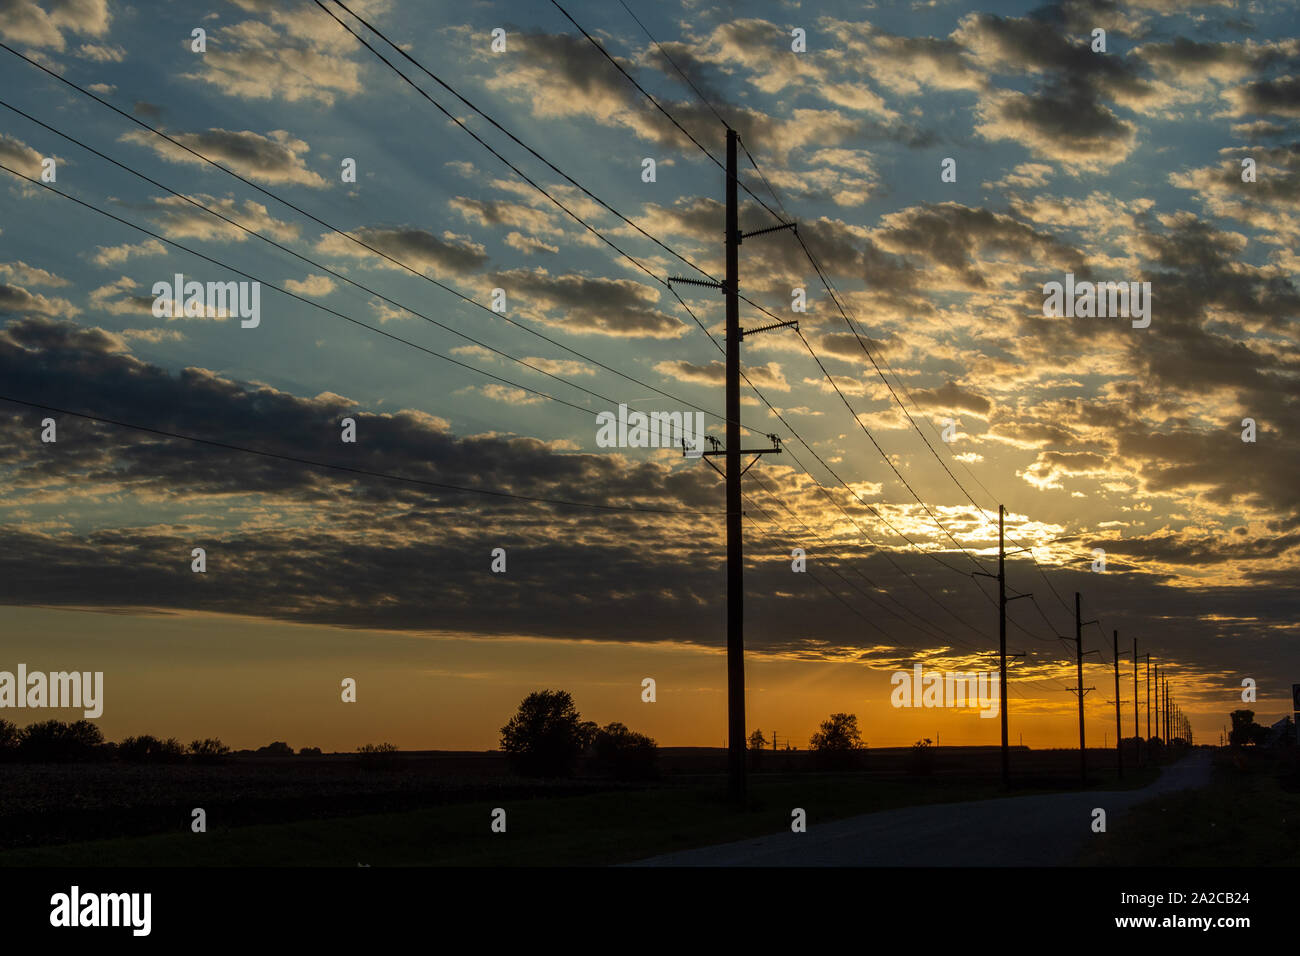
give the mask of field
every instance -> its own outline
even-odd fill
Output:
[[[612,863],[786,829],[794,806],[806,809],[810,823],[889,808],[1077,789],[1078,751],[1012,751],[1013,788],[1002,788],[996,748],[947,748],[935,752],[930,774],[916,774],[908,750],[868,751],[857,771],[825,772],[815,769],[807,752],[763,753],[752,775],[748,808],[738,814],[726,802],[722,752],[701,748],[665,748],[658,780],[637,784],[581,776],[561,781],[526,780],[509,775],[500,754],[405,753],[391,769],[365,769],[350,755],[278,758],[236,757],[220,765],[0,765],[0,865],[543,865]],[[1089,751],[1090,787],[1133,787],[1152,781],[1157,771],[1150,767],[1115,779],[1113,752]],[[489,816],[496,806],[507,809],[507,833],[491,833]],[[198,806],[207,812],[207,833],[190,832],[191,811]]]

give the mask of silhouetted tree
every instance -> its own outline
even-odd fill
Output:
[[[544,690],[529,694],[520,704],[517,712],[501,730],[501,749],[506,753],[512,770],[528,776],[571,776],[576,758],[594,742],[597,728],[593,722],[582,722],[569,692]]]
[[[620,779],[642,779],[655,776],[657,772],[657,745],[652,738],[630,730],[620,722],[613,722],[597,732],[592,745],[594,767],[601,772],[608,773]]]
[[[152,763],[168,763],[181,761],[186,751],[184,746],[176,738],[160,739],[146,734],[124,738],[118,745],[117,754],[122,760],[135,763],[147,762]]]
[[[230,752],[230,748],[225,745],[217,738],[207,738],[202,740],[195,740],[190,745],[189,751],[191,756],[196,762],[207,763],[221,762]]]
[[[1254,722],[1254,710],[1242,709],[1231,712],[1232,727],[1229,737],[1229,741],[1232,746],[1242,746],[1258,744],[1266,732],[1266,728],[1262,727]]]
[[[397,746],[390,743],[385,742],[378,744],[369,744],[363,745],[357,749],[358,761],[362,767],[369,769],[394,769],[402,764]]]
[[[761,751],[768,742],[760,728],[756,728],[750,735],[748,743],[751,750]]]
[[[864,750],[865,746],[860,737],[856,715],[845,713],[835,713],[820,725],[820,730],[810,738],[810,750],[817,754],[819,762],[824,766],[836,768],[850,767],[856,764],[860,751]]]
[[[322,755],[322,750],[318,747],[304,747],[299,750],[299,756],[318,756]]]
[[[102,732],[95,724],[83,719],[69,724],[54,719],[29,725],[20,733],[19,754],[22,759],[38,761],[68,761],[92,759],[97,755],[97,750],[105,744]]]
[[[17,726],[6,720],[0,719],[0,760],[9,759],[17,755],[21,734]]]
[[[915,775],[928,775],[932,772],[934,752],[931,738],[925,738],[912,745],[909,762],[909,772]]]
[[[280,756],[294,756],[293,748],[286,743],[281,741],[275,741],[268,745],[258,748],[256,753],[261,755]]]

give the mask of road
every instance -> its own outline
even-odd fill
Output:
[[[1202,750],[1165,769],[1157,780],[1143,789],[1039,795],[912,807],[874,813],[820,824],[809,819],[806,833],[787,832],[659,856],[631,864],[635,866],[1049,866],[1069,864],[1092,833],[1093,808],[1105,809],[1109,826],[1128,808],[1174,791],[1204,786],[1209,781],[1211,754]]]

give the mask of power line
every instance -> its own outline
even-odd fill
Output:
[[[806,531],[829,548],[834,548],[832,544],[815,531],[783,500],[776,494],[755,473],[751,476],[764,490],[775,501],[803,526]],[[862,591],[840,575],[848,584],[887,613],[911,627],[916,627],[915,623],[907,620],[877,599],[874,595]],[[914,612],[911,612],[924,627],[931,636],[941,640],[951,640],[955,642],[962,643],[950,635],[930,630],[930,624]],[[863,578],[872,589],[883,592],[885,590],[877,585],[859,569],[855,565],[854,570]],[[839,574],[832,564],[826,565],[834,573]]]
[[[845,320],[849,328],[876,370],[881,379],[885,384],[887,388],[904,413],[915,428],[931,452],[952,480],[956,483],[963,493],[971,502],[984,518],[986,522],[991,520],[983,509],[965,487],[961,483],[938,454],[908,411],[906,407],[898,396],[893,387],[889,382],[862,340],[861,336],[858,332],[849,316],[840,303],[839,298],[835,293],[833,285],[822,269],[816,258],[796,230],[795,231],[796,237],[805,253],[808,257],[819,277],[823,283],[840,313]],[[621,74],[630,82],[658,109],[685,135],[720,168],[725,169],[715,156],[685,130],[677,120],[664,107],[629,74],[589,33],[558,3],[558,0],[550,0],[561,12],[583,35],[596,49],[600,51],[603,56],[610,61]],[[771,191],[778,204],[781,205],[779,197],[775,190],[767,180],[746,148],[745,152],[754,166],[755,170]],[[1055,588],[1047,578],[1045,573],[1037,561],[1036,557],[1030,552],[1031,559],[1033,560],[1035,565],[1043,576],[1052,592],[1059,602],[1064,606],[1064,602]],[[770,213],[779,219],[780,217],[759,197],[754,194],[748,187],[744,187],[749,194],[754,198]],[[967,554],[978,567],[982,567],[977,560],[962,548],[963,552]],[[697,95],[709,105],[703,96],[696,90]],[[952,535],[948,533],[946,529],[942,530],[952,539]],[[719,115],[718,118],[725,126],[727,125]],[[917,500],[921,502],[921,499],[913,493]],[[942,529],[942,525],[935,519],[937,525],[938,523]],[[922,501],[922,506],[929,510]],[[900,387],[904,387],[900,380]],[[915,400],[913,399],[913,405],[915,406]],[[953,538],[955,544],[957,539]],[[961,548],[959,542],[957,547]],[[852,411],[851,406],[849,406],[851,413]],[[739,184],[743,187],[743,183]],[[857,417],[855,413],[855,421]],[[987,494],[987,487],[985,491]]]
[[[551,195],[542,187],[535,182],[479,137],[462,122],[459,118],[455,117],[433,99],[423,90],[419,87],[408,77],[403,73],[387,58],[350,27],[340,19],[319,0],[314,0],[319,7],[351,34],[361,43],[374,54],[409,85],[435,106],[445,115],[472,136],[477,141],[513,170],[518,175],[527,182],[557,205],[577,221],[608,244],[621,255],[640,268],[653,278],[667,286],[671,289],[671,285],[653,274],[635,259],[601,234],[598,230],[588,224],[580,217],[579,217]],[[581,188],[577,181],[565,174],[534,150],[524,144],[516,137],[494,120],[486,115],[482,110],[475,106],[458,93],[442,80],[426,69],[421,64],[399,47],[381,31],[353,12],[340,0],[333,0],[337,5],[346,11],[360,22],[369,30],[398,52],[398,54],[405,58],[449,91],[469,107],[479,113],[493,125],[507,134],[514,141],[522,145],[558,173],[573,183]],[[977,560],[964,551],[960,543],[943,526],[925,503],[911,488],[911,487],[888,459],[877,443],[877,448],[895,473],[913,495],[920,504],[935,521],[940,528],[954,543],[960,549],[975,563],[977,567],[982,567]],[[586,37],[598,47],[607,58],[631,81],[640,89],[645,93],[644,89],[639,86],[633,78],[624,71],[621,66],[600,47],[594,40],[557,2],[556,5],[576,27],[583,32]],[[672,119],[671,115],[652,97],[648,93],[644,94],[662,110],[665,115]],[[586,193],[598,202],[602,202],[596,197],[584,189]],[[614,211],[616,215],[620,215],[614,209],[603,202],[601,204]],[[658,244],[666,249],[669,247],[655,239]],[[704,328],[692,311],[691,316]],[[875,444],[875,438],[867,432],[868,435]],[[695,265],[682,257],[677,256],[690,264]],[[685,305],[684,302],[678,294],[677,298]],[[630,223],[631,221],[621,216],[619,217]],[[639,230],[644,234],[648,236],[650,235],[643,230]],[[705,275],[709,274],[696,267],[700,271]],[[819,363],[821,362],[814,353],[812,353]],[[866,430],[859,420],[859,425]],[[836,386],[837,393],[839,391],[838,386]],[[810,352],[813,350],[808,345]],[[705,149],[701,145],[700,149]],[[836,384],[832,380],[832,385]],[[676,123],[675,118],[672,122]],[[696,146],[700,145],[697,141]],[[806,339],[804,344],[807,346]],[[851,413],[853,412],[849,405]],[[855,414],[855,420],[858,420]],[[843,395],[840,393],[842,400]]]
[[[253,275],[116,215],[110,212],[0,164],[0,169],[26,181],[151,237],[185,251],[217,266],[273,289],[283,294],[336,317],[476,373],[567,406],[588,415],[599,415],[596,411],[481,369],[356,319],[343,313],[294,293],[276,284]]]
[[[433,73],[380,30],[339,0],[332,0],[339,6],[387,44],[398,54],[453,95],[467,107],[479,114],[482,118],[590,198],[674,257],[714,281],[718,280],[700,266],[664,243],[595,194],[518,137],[479,107],[474,104],[440,77]],[[342,25],[396,72],[402,76],[390,62],[371,47],[318,0],[314,0],[315,4]]]
[[[983,565],[972,555],[961,544],[943,525],[903,476],[884,451],[871,433],[861,421],[859,416],[812,348],[800,329],[795,328],[796,333],[816,362],[823,374],[861,429],[899,480],[932,519],[936,525],[980,570],[984,570]]]
[[[667,52],[662,45],[650,32],[642,22],[623,0],[619,0],[620,4],[658,49],[665,59],[691,88],[699,98],[710,110],[724,127],[730,126],[685,72],[678,65]]]
[[[613,58],[598,41],[579,24],[557,0],[550,1],[613,66],[684,135],[709,159],[725,173],[727,167],[705,147],[652,95]],[[776,212],[769,206],[742,181],[737,177],[737,185],[747,193],[770,214],[779,219]],[[731,128],[719,115],[719,120],[725,128]]]
[[[69,87],[205,163],[221,171],[262,194],[349,241],[411,274],[498,318],[598,367],[663,396],[725,421],[724,416],[695,404],[602,362],[502,313],[495,312],[488,306],[443,283],[357,237],[335,226],[176,139],[165,132],[124,111],[91,91],[80,86],[0,41],[0,47]]]
[[[49,125],[4,101],[0,101],[0,106],[10,110],[53,133],[182,200],[239,229],[308,264],[387,302],[440,328],[529,369],[547,376],[604,401],[617,404],[616,400],[570,380],[541,368],[428,316],[381,293],[244,225],[200,202],[165,185],[88,145],[80,140]],[[546,393],[536,392],[544,397]]]

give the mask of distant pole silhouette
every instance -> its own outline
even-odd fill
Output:
[[[1076,639],[1076,662],[1079,732],[1080,768],[1081,780],[1086,781],[1086,755],[1084,713],[1084,691],[1082,683],[1083,676],[1082,661],[1082,627],[1080,603],[1080,594],[1076,591],[1075,596]]]
[[[1164,739],[1167,744],[1171,742],[1170,732],[1169,709],[1169,682],[1167,677],[1162,679],[1163,687],[1163,725]]]
[[[1155,683],[1154,690],[1155,712],[1155,729],[1156,739],[1163,741],[1163,732],[1161,720],[1161,688],[1159,668],[1158,663],[1155,667]]]
[[[1152,688],[1151,679],[1151,670],[1150,653],[1145,654],[1146,666],[1146,706],[1147,728],[1146,738],[1149,740],[1151,736],[1151,692]]]
[[[1122,744],[1121,711],[1118,642],[1118,630],[1113,630],[1113,661],[1115,692],[1115,709],[1117,732],[1117,771],[1119,777],[1123,777]]]
[[[1134,698],[1135,741],[1137,741],[1139,763],[1141,763],[1142,751],[1139,718],[1138,681],[1138,641],[1136,636],[1133,641],[1133,664]]]

